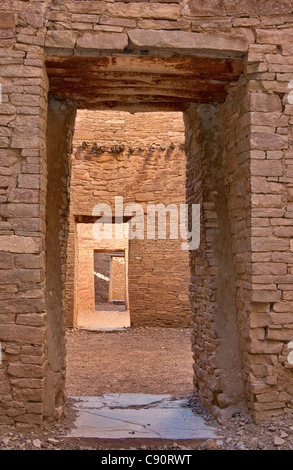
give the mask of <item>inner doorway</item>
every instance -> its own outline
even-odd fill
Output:
[[[75,296],[75,302],[77,313],[76,327],[93,330],[112,330],[130,327],[130,318],[128,294],[128,286],[129,242],[126,236],[118,240],[109,240],[105,238],[95,239],[95,222],[91,219],[89,223],[81,222],[76,223],[76,253],[74,278],[76,283]],[[115,224],[108,222],[108,228],[115,233]],[[123,231],[127,230],[128,222],[121,224]]]

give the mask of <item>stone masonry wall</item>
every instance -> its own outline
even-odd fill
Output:
[[[241,309],[237,313],[235,301],[237,297],[236,270],[236,259],[235,255],[238,251],[233,249],[234,220],[226,201],[236,202],[238,193],[231,199],[227,198],[224,176],[226,169],[223,164],[221,140],[226,133],[226,129],[221,129],[220,105],[210,104],[208,105],[191,105],[185,117],[187,138],[187,153],[188,159],[187,186],[188,202],[201,204],[201,240],[199,249],[191,252],[191,279],[190,294],[192,311],[195,382],[195,387],[204,403],[220,418],[231,416],[237,410],[245,409],[238,332],[238,325]],[[243,205],[240,212],[242,218],[245,213]],[[233,96],[236,109],[238,102],[235,95]],[[238,162],[233,168],[240,171]],[[237,158],[237,153],[233,152],[234,158]]]
[[[47,56],[94,56],[118,54],[126,58],[138,54],[163,57],[175,54],[196,55],[222,58],[237,57],[243,59],[242,91],[230,90],[227,103],[216,114],[219,128],[225,137],[220,138],[227,211],[222,216],[229,217],[234,269],[239,346],[245,397],[251,412],[258,421],[292,412],[293,399],[292,366],[288,361],[289,345],[293,332],[292,309],[293,264],[292,251],[292,122],[293,106],[288,100],[293,71],[292,46],[293,5],[291,0],[209,0],[205,2],[193,0],[153,1],[70,1],[51,0],[37,1],[3,0],[0,5],[0,80],[2,87],[2,101],[0,105],[0,298],[0,339],[2,354],[0,369],[0,426],[16,426],[20,429],[41,426],[44,420],[44,403],[54,395],[55,410],[47,408],[50,417],[56,419],[62,412],[62,382],[52,383],[53,395],[47,389],[48,353],[47,338],[55,334],[55,322],[47,307],[49,291],[46,286],[45,260],[46,246],[46,191],[47,177],[46,154],[47,101],[49,86],[46,71]],[[204,330],[197,330],[194,323],[194,350],[199,360],[196,380],[202,395],[211,408],[225,403],[219,389],[210,382],[212,364],[220,342],[213,322]],[[215,290],[204,285],[202,293],[208,318],[215,305]],[[206,271],[208,252],[201,262],[209,284],[214,288],[213,265]],[[189,117],[195,129],[187,128],[191,139],[205,130],[203,115],[201,126]],[[194,320],[198,307],[191,287]],[[64,348],[64,335],[56,339],[62,352]],[[64,287],[64,272],[58,275],[62,291]],[[207,332],[209,336],[209,348],[202,347]],[[56,236],[59,224],[52,229],[61,246],[63,241]],[[206,174],[202,172],[203,187],[207,187]],[[237,95],[237,105],[231,102],[234,91]],[[61,302],[57,314],[64,315]],[[204,362],[209,371],[203,374],[198,368],[204,370]],[[192,184],[187,188],[192,199]],[[62,160],[66,156],[59,154],[55,157]],[[197,186],[194,190],[196,196],[200,190]]]
[[[184,151],[184,129],[182,113],[140,113],[132,115],[124,112],[109,112],[79,111],[77,115],[74,140],[74,151],[72,160],[71,199],[71,216],[90,215],[95,205],[101,203],[106,203],[114,210],[115,196],[123,196],[125,206],[130,203],[140,204],[146,213],[146,203],[160,204],[185,203],[185,173],[186,159]],[[145,239],[131,239],[129,249],[129,294],[130,312],[132,324],[143,325],[185,326],[189,324],[190,308],[188,298],[189,270],[189,258],[188,251],[181,251],[181,240],[158,240],[158,235],[152,240],[147,239],[147,218],[145,214]],[[72,276],[72,266],[74,234],[72,229],[69,241],[68,270],[67,280],[71,287],[75,282]],[[68,287],[69,307],[72,289]],[[71,313],[68,308],[69,322]]]

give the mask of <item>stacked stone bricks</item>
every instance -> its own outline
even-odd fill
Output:
[[[187,191],[189,201],[202,204],[201,247],[191,257],[191,295],[195,365],[195,387],[204,402],[215,414],[230,413],[241,402],[258,421],[293,412],[292,365],[288,362],[289,343],[293,338],[292,259],[293,199],[292,105],[288,99],[293,70],[292,46],[293,30],[292,2],[288,0],[230,0],[138,2],[126,1],[40,1],[2,0],[0,7],[0,79],[2,87],[2,101],[0,105],[0,232],[0,299],[0,337],[2,356],[0,367],[0,421],[2,426],[15,426],[19,429],[41,427],[44,420],[61,418],[64,406],[65,353],[64,339],[65,331],[64,292],[71,141],[77,104],[64,99],[71,89],[65,89],[62,96],[48,98],[49,86],[46,65],[48,57],[86,57],[90,62],[94,56],[118,55],[120,60],[140,55],[144,57],[197,56],[223,59],[238,58],[242,66],[241,77],[229,86],[226,98],[207,105],[208,98],[191,105],[185,115],[188,160]],[[231,364],[230,340],[235,353]]]

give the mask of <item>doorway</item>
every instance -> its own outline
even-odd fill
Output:
[[[222,193],[224,173],[221,151],[226,144],[227,133],[221,133],[221,125],[226,117],[231,115],[231,107],[236,107],[239,101],[232,99],[243,93],[243,84],[233,87],[229,100],[222,107],[213,102],[224,102],[228,92],[230,80],[238,80],[241,70],[241,60],[229,59],[228,61],[215,59],[208,60],[208,70],[204,69],[205,59],[196,57],[180,58],[175,64],[173,59],[156,57],[155,62],[156,67],[160,63],[159,75],[166,78],[162,72],[166,66],[171,78],[175,72],[178,80],[178,61],[182,63],[181,73],[192,81],[201,61],[201,78],[208,90],[211,76],[211,61],[217,64],[216,73],[221,83],[212,84],[209,92],[200,92],[197,96],[191,96],[190,91],[183,97],[172,98],[167,94],[161,97],[149,99],[149,93],[142,101],[138,95],[124,95],[127,101],[123,102],[99,103],[91,101],[92,96],[85,96],[75,104],[83,109],[96,108],[121,109],[135,113],[147,108],[148,112],[160,109],[164,113],[176,111],[184,112],[185,130],[187,149],[187,177],[184,187],[186,191],[186,201],[190,204],[201,203],[202,215],[205,226],[201,228],[201,245],[198,251],[188,253],[190,266],[190,289],[193,352],[198,361],[193,365],[196,372],[194,384],[204,402],[217,412],[219,405],[218,396],[227,395],[226,403],[240,402],[243,396],[240,361],[239,357],[241,350],[238,346],[237,318],[235,312],[235,299],[240,292],[241,283],[236,285],[233,263],[238,263],[231,240],[231,234],[235,236],[239,222],[225,199],[226,195]],[[121,168],[126,162],[125,156],[120,160],[126,148],[120,145],[113,150],[99,144],[88,146],[86,141],[82,143],[77,155],[78,161],[106,162],[111,168],[110,153],[115,152],[117,162],[121,162]],[[59,58],[48,60],[49,76],[52,84],[51,91],[57,97],[57,102],[61,93],[62,106],[66,106],[63,99],[71,100],[76,98],[76,90],[69,96],[62,87],[58,90],[58,77],[53,75],[65,62],[72,61],[71,76],[80,69],[83,58]],[[221,269],[221,262],[229,261],[233,290],[231,297],[217,303],[221,291],[217,288],[226,282],[225,271]],[[159,283],[152,274],[153,281],[152,290],[167,306],[173,294],[170,290],[162,297],[158,292]],[[154,165],[153,155],[159,149],[152,143],[144,164]],[[144,58],[126,58],[130,67],[139,68]],[[136,195],[138,202],[150,202],[148,191],[144,190]],[[96,178],[103,192],[104,183],[111,185],[111,175],[106,182],[96,172]],[[210,143],[215,141],[213,136],[223,137],[222,145],[211,148]],[[225,259],[218,240],[225,240],[225,249],[230,254]],[[119,68],[124,59],[118,57],[115,63],[111,61],[111,67]],[[169,157],[174,149],[174,144],[163,149]],[[108,65],[99,59],[98,69],[103,73],[103,67]],[[225,351],[233,355],[233,366],[231,367]],[[218,172],[211,174],[215,161],[218,166]],[[131,150],[126,158],[134,162],[133,154]],[[169,182],[163,175],[160,180],[163,185]],[[81,171],[78,178],[82,180],[87,176]],[[138,265],[142,246],[136,254]],[[233,348],[225,348],[231,341],[233,337]],[[130,173],[124,169],[125,182]],[[215,195],[218,190],[221,197],[218,201]],[[231,376],[238,378],[235,382],[231,381]],[[145,60],[151,65],[151,57]],[[223,74],[219,74],[219,67],[223,69]],[[232,171],[235,166],[228,167],[228,171]],[[224,203],[220,208],[218,204],[220,200]],[[130,310],[132,303],[132,298],[130,294]],[[148,74],[145,69],[140,74]],[[207,104],[199,105],[202,100]],[[146,317],[146,324],[151,319]],[[218,347],[221,351],[217,357]],[[155,262],[153,269],[158,266]],[[233,155],[237,157],[237,150]]]

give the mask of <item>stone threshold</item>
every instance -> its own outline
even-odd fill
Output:
[[[108,446],[122,447],[146,445],[167,445],[173,442],[194,447],[198,446],[207,439],[215,439],[220,437],[217,428],[206,423],[204,419],[195,413],[189,405],[188,398],[175,398],[170,395],[154,395],[124,393],[120,394],[106,394],[100,397],[89,396],[69,397],[75,401],[74,406],[76,416],[71,431],[65,436],[60,437],[68,439],[81,439],[89,444],[93,442]]]

